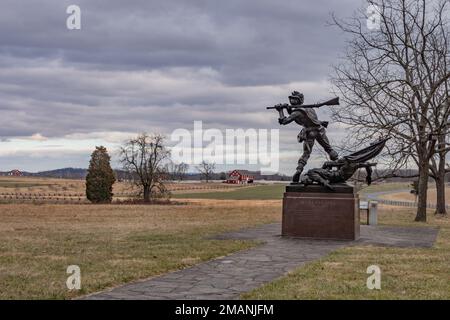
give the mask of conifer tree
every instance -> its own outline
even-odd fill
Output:
[[[86,179],[86,195],[87,199],[94,203],[111,203],[113,194],[112,191],[112,187],[116,179],[110,164],[110,157],[105,147],[101,146],[96,148],[92,154]]]

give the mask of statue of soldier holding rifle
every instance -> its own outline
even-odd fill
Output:
[[[267,107],[267,109],[276,109],[279,113],[279,118],[278,120],[281,125],[286,125],[294,121],[299,125],[303,127],[297,137],[298,142],[303,144],[303,153],[298,161],[298,165],[295,173],[293,177],[293,182],[297,183],[304,168],[311,154],[314,144],[316,140],[328,154],[331,160],[333,161],[338,159],[338,154],[331,146],[327,137],[325,128],[328,126],[328,122],[319,120],[315,111],[314,108],[318,108],[324,105],[339,105],[339,98],[332,99],[323,103],[308,105],[303,105],[304,99],[304,95],[295,90],[289,97],[290,104],[279,104],[272,107]],[[287,116],[284,115],[284,109],[286,109],[289,115]]]

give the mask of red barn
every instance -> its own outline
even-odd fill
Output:
[[[16,169],[15,169],[9,172],[10,177],[11,176],[23,176],[22,172]]]
[[[229,173],[229,178],[225,181],[226,183],[235,184],[240,184],[253,183],[254,179],[254,177],[250,175],[247,175],[242,173],[237,170],[234,170]]]

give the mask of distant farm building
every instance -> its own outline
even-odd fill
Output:
[[[236,184],[240,184],[253,183],[254,179],[254,176],[248,175],[241,172],[237,170],[234,170],[229,173],[229,176],[225,182],[224,180],[225,183]]]
[[[21,171],[14,169],[16,170],[13,170],[9,172],[9,176],[17,176],[15,177],[19,176],[23,176],[23,173]]]

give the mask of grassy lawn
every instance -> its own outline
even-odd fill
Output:
[[[302,267],[282,278],[243,295],[243,299],[450,299],[450,218],[434,217],[430,211],[428,225],[440,227],[439,235],[436,243],[433,248],[393,248],[370,246],[362,246],[348,247],[334,252],[322,259]],[[382,207],[379,217],[380,224],[411,226],[422,226],[426,225],[412,222],[415,215],[412,209],[388,207]],[[366,270],[369,265],[378,265],[381,269],[381,290],[369,290],[366,286],[367,277]]]
[[[207,199],[230,200],[261,200],[282,199],[286,184],[272,184],[270,185],[259,185],[246,187],[242,187],[236,190],[229,191],[209,192],[186,193],[180,194],[173,194],[174,198],[193,199]]]
[[[53,299],[68,298],[97,291],[134,280],[145,278],[185,267],[247,248],[256,244],[252,242],[211,240],[204,239],[209,235],[280,220],[280,201],[241,201],[237,203],[229,201],[206,201],[196,201],[183,205],[148,206],[130,205],[0,205],[0,299]],[[72,263],[81,267],[82,290],[77,292],[68,291],[65,284],[67,278],[66,267]]]
[[[277,199],[282,199],[286,184],[272,184],[268,185],[259,185],[244,187],[242,187],[236,190],[226,191],[198,192],[174,194],[173,197],[180,199],[206,199],[229,200],[254,200]],[[366,187],[360,191],[361,194],[365,194],[374,192],[391,191],[408,188],[409,184],[407,183],[383,183],[385,184],[373,185]]]

